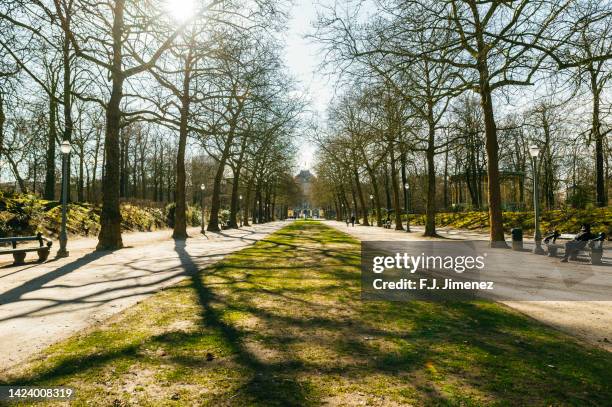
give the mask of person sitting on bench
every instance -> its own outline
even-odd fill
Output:
[[[568,262],[569,258],[574,258],[577,252],[585,248],[589,240],[595,237],[591,233],[589,224],[583,224],[580,231],[574,238],[574,239],[565,243],[565,252],[561,262]]]
[[[390,229],[391,227],[391,222],[392,224],[391,220],[390,215],[387,215],[387,217],[385,221],[384,227]]]

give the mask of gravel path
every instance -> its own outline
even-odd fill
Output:
[[[533,318],[574,336],[590,344],[612,351],[612,301],[501,301],[505,304]],[[429,239],[422,236],[423,227],[412,227],[412,233],[381,228],[360,226],[348,227],[342,222],[326,221],[324,223],[341,231],[349,234],[362,241],[415,241]],[[507,253],[516,264],[522,264],[527,261],[550,262],[550,267],[563,267],[576,274],[587,273],[590,267],[573,263],[559,264],[558,260],[532,255],[528,253],[509,252]],[[477,240],[488,240],[487,234],[471,231],[461,231],[441,228],[437,232],[445,238]],[[612,274],[612,268],[606,267],[601,272]],[[534,273],[534,285],[539,277]],[[527,241],[524,247],[529,248]]]
[[[40,264],[32,263],[17,267],[6,265],[0,268],[0,369],[6,369],[30,357],[45,347],[78,331],[104,320],[165,287],[175,284],[196,270],[185,270],[177,251],[186,251],[193,258],[198,269],[219,259],[228,254],[248,246],[284,226],[285,222],[275,222],[219,233],[207,233],[207,237],[202,236],[197,228],[191,228],[189,232],[192,237],[185,242],[174,242],[170,230],[124,234],[125,249],[113,252],[94,252],[97,239],[91,238],[73,240],[69,242],[70,257]],[[31,255],[25,260],[37,257]]]

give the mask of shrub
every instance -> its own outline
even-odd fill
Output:
[[[61,226],[61,202],[43,200],[34,196],[11,193],[0,193],[0,237],[12,236],[33,235],[38,232],[48,235],[59,235]],[[147,207],[126,203],[121,205],[122,227],[123,231],[151,231],[168,226],[166,211],[159,208]],[[67,227],[68,233],[75,235],[97,235],[100,228],[100,206],[86,203],[69,203],[68,208],[69,213]]]
[[[545,233],[557,230],[563,233],[577,233],[583,223],[591,224],[593,233],[603,232],[610,236],[612,232],[612,208],[602,208],[580,209],[565,208],[556,210],[544,211],[541,216],[541,230]],[[487,229],[489,225],[488,212],[478,211],[464,212],[440,213],[436,214],[436,226],[475,230]],[[525,232],[532,233],[534,228],[534,212],[503,212],[504,230],[509,233],[512,228],[522,228]],[[425,215],[410,215],[411,224],[425,225]]]

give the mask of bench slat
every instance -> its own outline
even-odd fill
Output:
[[[0,250],[0,255],[7,254],[19,253],[32,252],[36,252],[40,250],[49,250],[49,248],[47,247],[36,247],[34,248],[15,249],[9,250]]]
[[[25,241],[39,241],[39,237],[37,236],[22,236],[18,237],[0,238],[0,243],[11,243],[14,241],[18,242]]]

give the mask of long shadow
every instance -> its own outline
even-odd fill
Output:
[[[56,279],[104,256],[112,252],[93,252],[73,262],[44,275],[28,281],[22,285],[0,295],[0,304],[5,304],[17,302],[45,301],[50,303],[16,314],[0,318],[0,322],[2,322],[33,315],[51,315],[55,313],[50,311],[66,304],[89,304],[88,308],[92,308],[97,305],[131,297],[151,294],[157,291],[159,285],[185,274],[181,264],[155,271],[134,265],[138,260],[122,264],[122,266],[133,270],[145,272],[147,274],[140,276],[131,276],[123,278],[109,279],[89,283],[73,285],[56,284],[47,285],[47,283]],[[24,294],[35,292],[40,289],[63,288],[72,289],[90,287],[99,284],[118,283],[168,272],[172,272],[172,274],[147,283],[140,282],[136,285],[140,288],[150,287],[150,289],[133,293],[123,294],[121,292],[133,289],[135,285],[122,285],[114,287],[109,287],[81,296],[65,300],[40,296],[35,297],[30,296],[26,299],[21,298]],[[220,255],[217,254],[199,256],[200,259],[212,260]],[[93,298],[105,294],[105,299],[97,300]],[[112,293],[117,293],[113,297],[108,295]],[[3,297],[10,299],[3,302]],[[173,272],[175,269],[182,272]]]
[[[100,252],[96,251],[88,254],[45,274],[34,278],[1,294],[0,295],[0,304],[7,304],[16,302],[25,294],[41,289],[46,284],[54,280],[72,272],[111,253],[112,252]]]
[[[196,292],[198,301],[202,309],[202,320],[204,325],[221,333],[227,342],[229,342],[236,353],[237,362],[251,371],[251,378],[237,391],[247,393],[247,397],[258,403],[270,405],[271,399],[277,405],[303,405],[312,403],[312,398],[307,394],[296,378],[286,374],[287,364],[265,363],[257,359],[244,345],[244,334],[238,329],[222,320],[221,315],[211,304],[218,301],[215,295],[203,282],[197,265],[187,251],[185,241],[175,239],[175,249],[186,272],[190,273],[192,286]],[[283,375],[282,380],[277,377]]]

